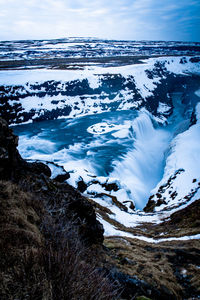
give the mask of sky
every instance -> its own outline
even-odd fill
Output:
[[[92,37],[112,39],[137,40],[162,40],[185,41],[200,41],[200,0],[100,0],[0,0],[0,40],[39,39],[45,39],[71,37]]]

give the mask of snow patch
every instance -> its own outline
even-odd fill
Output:
[[[159,105],[157,109],[157,113],[164,114],[162,113],[166,113],[172,108],[167,105],[167,104],[160,102],[159,101]]]
[[[164,176],[155,189],[153,189],[151,193],[153,194],[157,194],[160,186],[165,186],[171,176],[172,178],[179,169],[184,171],[178,172],[169,188],[164,189],[162,196],[168,206],[180,205],[180,201],[187,195],[189,195],[197,189],[199,188],[198,184],[200,181],[200,173],[199,175],[200,163],[199,157],[200,149],[200,122],[199,124],[200,116],[200,102],[196,108],[198,122],[194,125],[184,132],[180,134],[172,141],[171,146],[171,152],[166,161],[166,165],[164,171]],[[165,207],[166,205],[162,206],[156,207],[156,211],[159,211]]]

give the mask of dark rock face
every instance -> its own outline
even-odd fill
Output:
[[[43,174],[47,176],[48,177],[52,176],[51,175],[51,171],[50,168],[46,165],[40,162],[35,162],[33,163],[29,163],[27,166],[28,169],[32,172],[38,175]]]
[[[70,178],[70,175],[67,171],[65,174],[61,174],[57,175],[54,179],[54,181],[62,183],[63,182]]]
[[[18,137],[14,135],[11,129],[9,129],[7,124],[4,120],[0,118],[0,179],[4,180],[9,179],[16,175],[16,174],[21,167],[25,167],[27,164],[23,161],[16,148],[18,145]]]
[[[101,186],[105,187],[106,191],[118,191],[119,189],[118,185],[115,183],[109,183],[111,184],[106,183]]]
[[[81,193],[85,192],[87,188],[87,184],[82,180],[77,183],[77,188]]]
[[[200,61],[200,57],[191,57],[190,60],[192,63],[198,63]]]
[[[13,180],[17,179],[20,174],[33,173],[38,175],[43,174],[50,178],[51,174],[51,171],[48,166],[42,163],[28,163],[22,159],[17,149],[18,143],[18,137],[14,135],[12,130],[8,126],[6,121],[0,118],[0,180]]]
[[[166,190],[170,188],[170,187],[173,183],[173,182],[180,173],[185,172],[185,170],[184,169],[180,169],[176,171],[173,176],[170,176],[166,184],[159,187],[158,191],[159,192],[154,195],[151,195],[147,203],[147,204],[144,209],[145,212],[153,212],[156,206],[159,206],[163,204],[166,204],[165,200],[166,199],[162,197],[162,195]],[[173,199],[177,196],[176,191],[169,196]]]

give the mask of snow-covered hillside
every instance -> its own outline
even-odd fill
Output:
[[[155,204],[155,211],[170,209],[182,206],[192,200],[192,201],[197,200],[200,194],[199,192],[200,186],[200,176],[199,172],[200,168],[200,162],[199,158],[200,152],[200,103],[198,103],[196,107],[196,123],[187,130],[179,134],[173,139],[169,149],[169,153],[166,161],[166,165],[164,171],[164,175],[161,181],[157,186],[152,192],[151,200],[148,206],[153,209]]]
[[[138,109],[145,106],[154,116],[157,116],[160,122],[165,122],[167,117],[172,111],[172,103],[170,95],[176,85],[187,92],[187,85],[190,81],[189,77],[200,74],[200,59],[187,57],[166,57],[164,58],[151,58],[146,60],[142,60],[140,64],[110,67],[87,66],[82,70],[50,70],[46,69],[38,70],[34,70],[0,71],[1,99],[1,115],[11,123],[20,123],[29,122],[35,120],[56,119],[60,117],[68,117],[68,118],[107,111]]]

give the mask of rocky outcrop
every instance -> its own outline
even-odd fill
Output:
[[[75,189],[66,183],[60,183],[61,179],[57,177],[55,181],[50,179],[51,173],[50,168],[42,163],[28,163],[22,159],[17,149],[18,141],[18,137],[16,137],[3,119],[0,119],[0,180],[11,180],[19,185],[24,191],[32,193],[41,199],[41,201],[47,205],[49,210],[55,219],[59,220],[60,218],[63,220],[63,224],[70,221],[74,223],[78,227],[80,234],[85,241],[91,244],[102,243],[103,239],[103,226],[96,220],[96,216],[92,205]]]
[[[68,220],[62,216],[55,218],[55,205],[53,208],[49,203],[45,203],[42,195],[40,196],[35,193],[26,192],[19,184],[14,184],[10,181],[0,181],[0,287],[0,300],[25,299],[51,300],[88,299],[112,299],[115,295],[115,289],[113,285],[98,268],[101,256],[98,254],[101,248],[96,243],[94,238],[92,248],[83,238],[83,234],[80,230],[81,225],[87,227],[88,223],[87,215],[84,222],[80,220],[78,224],[71,221],[68,215]],[[84,210],[87,208],[91,211],[90,205],[81,207],[76,198],[76,204]],[[73,214],[73,208],[68,206],[68,212],[71,208]],[[32,176],[32,184],[34,179]],[[87,232],[88,236],[91,234]]]
[[[8,128],[6,121],[0,118],[0,179],[9,179],[13,178],[16,174],[19,168],[24,167],[26,164],[22,159],[18,152],[16,148],[18,144],[18,137],[13,134],[12,130]]]

